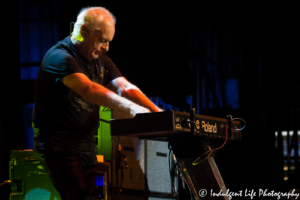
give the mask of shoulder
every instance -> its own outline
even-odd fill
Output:
[[[44,69],[50,66],[53,67],[62,67],[70,65],[77,65],[77,60],[70,54],[68,50],[61,46],[61,45],[58,44],[56,45],[50,49],[48,51],[44,57],[42,61],[42,65]]]
[[[59,42],[54,46],[48,50],[43,59],[43,62],[46,62],[52,64],[57,64],[61,62],[74,61],[76,60],[74,50],[73,51],[70,43],[71,41],[68,37],[63,40]]]
[[[82,70],[76,58],[76,53],[72,49],[66,38],[65,40],[62,41],[58,43],[50,49],[47,52],[43,59],[40,67],[41,71],[42,71],[41,76],[46,77],[51,77],[56,80],[58,78],[62,78],[68,75],[75,73],[82,73]]]

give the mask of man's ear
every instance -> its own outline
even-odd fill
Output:
[[[80,29],[80,31],[82,38],[86,38],[88,36],[89,32],[88,28],[86,24],[83,24]]]

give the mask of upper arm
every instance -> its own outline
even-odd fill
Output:
[[[84,76],[83,72],[75,58],[68,53],[65,49],[55,48],[51,48],[46,54],[43,60],[42,65],[42,69],[44,76],[53,81],[53,82],[57,82],[59,80],[65,85],[83,97],[88,87],[91,86],[92,81],[85,75]]]
[[[131,89],[135,89],[139,90],[136,86],[130,83],[126,78],[122,77],[117,77],[119,78],[116,78],[111,81],[107,84],[107,88],[113,91],[119,95],[122,96],[123,93],[127,90]]]
[[[66,50],[62,49],[57,49],[53,48],[55,49],[50,49],[46,54],[43,60],[42,65],[42,69],[46,76],[46,77],[56,81],[74,73],[80,73],[84,72],[82,71],[74,57],[71,56]]]

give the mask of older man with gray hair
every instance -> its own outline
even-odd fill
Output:
[[[92,7],[82,9],[77,18],[72,35],[59,42],[46,53],[41,64],[38,74],[36,86],[35,105],[33,113],[33,122],[35,130],[35,149],[42,163],[46,167],[54,185],[62,199],[93,199],[96,174],[95,167],[97,163],[95,152],[94,136],[97,132],[99,125],[99,106],[104,106],[124,112],[133,117],[138,113],[163,111],[152,103],[137,87],[126,80],[106,53],[109,49],[109,43],[114,39],[116,18],[104,7]]]

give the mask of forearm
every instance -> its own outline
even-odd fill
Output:
[[[112,91],[103,86],[98,84],[91,81],[88,77],[81,73],[75,73],[65,77],[60,81],[75,92],[79,94],[83,99],[91,103],[107,107],[118,110],[122,112],[130,114],[131,117],[133,117],[138,113],[142,113],[149,112],[149,109],[145,108],[129,100],[118,95]]]
[[[139,89],[132,88],[125,90],[122,94],[122,96],[134,102],[139,105],[149,109],[150,111],[154,112],[163,111],[159,108],[144,95]]]
[[[149,109],[150,111],[155,112],[164,111],[158,107],[152,102],[141,92],[139,88],[129,82],[123,77],[120,77],[113,80],[108,84],[108,88],[115,92],[119,95],[134,102],[139,105]]]
[[[134,106],[138,106],[133,102],[116,94],[110,90],[106,88],[105,87],[95,83],[94,83],[89,86],[89,87],[84,93],[83,95],[82,95],[84,99],[92,103],[99,105],[126,112],[130,112],[130,107]]]

